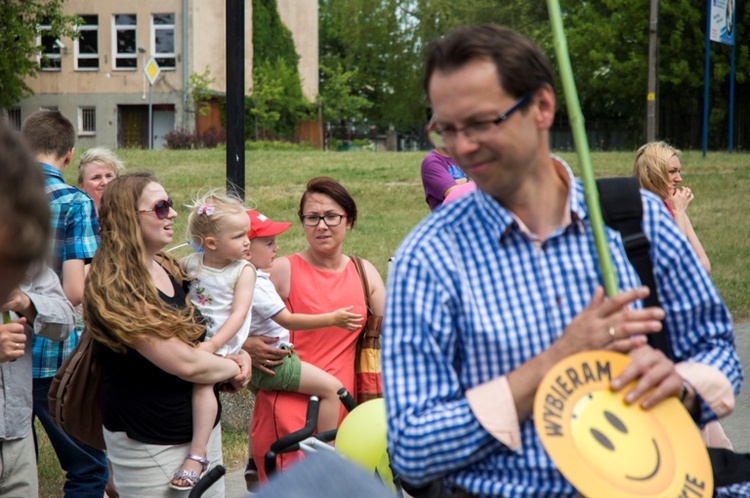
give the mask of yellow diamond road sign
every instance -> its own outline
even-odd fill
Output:
[[[152,56],[144,68],[144,71],[148,79],[150,84],[153,85],[155,81],[158,77],[160,73],[160,67],[156,61]]]

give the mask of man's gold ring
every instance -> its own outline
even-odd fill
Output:
[[[616,333],[616,331],[614,327],[609,327],[608,332],[612,339],[615,339]]]

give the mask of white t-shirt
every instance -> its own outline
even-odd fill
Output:
[[[184,264],[188,277],[192,279],[189,285],[189,297],[192,304],[198,308],[206,320],[207,329],[206,340],[211,339],[231,314],[235,286],[244,267],[248,265],[254,269],[250,263],[244,260],[235,261],[222,269],[211,268],[203,265],[203,253],[195,253],[186,258]],[[248,336],[252,315],[249,311],[243,324],[235,335],[226,344],[216,351],[217,355],[237,354]]]
[[[278,338],[277,342],[271,345],[272,347],[293,346],[289,342],[289,331],[274,321],[273,317],[286,308],[285,304],[277,292],[273,284],[270,280],[270,275],[262,270],[257,270],[257,275],[253,299],[252,314],[252,319],[249,334],[253,336],[264,336]]]

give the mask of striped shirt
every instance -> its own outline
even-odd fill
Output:
[[[569,219],[544,242],[528,237],[511,212],[478,190],[437,211],[421,222],[402,243],[390,268],[383,335],[383,369],[388,425],[390,459],[395,469],[408,481],[418,485],[442,477],[449,486],[459,486],[474,495],[516,497],[565,497],[577,495],[545,451],[530,418],[520,421],[521,449],[515,452],[490,435],[479,423],[465,397],[466,390],[505,375],[549,347],[590,300],[596,286],[603,284],[582,186],[566,166],[562,174],[569,178]],[[675,360],[705,362],[725,374],[737,392],[742,379],[742,369],[734,345],[732,318],[688,242],[658,198],[644,190],[642,194],[644,210],[643,228],[651,243],[651,258]],[[623,249],[619,232],[606,227],[606,236],[621,289],[632,289],[641,284]],[[701,399],[701,423],[717,418]]]
[[[81,190],[65,183],[60,171],[48,164],[42,164],[46,177],[46,191],[50,205],[52,225],[52,267],[62,279],[62,265],[64,261],[80,259],[89,264],[98,245],[99,227],[93,200]],[[32,338],[33,356],[33,378],[46,378],[54,376],[62,362],[72,350],[78,341],[79,334],[73,332],[65,341],[57,342],[36,335]]]

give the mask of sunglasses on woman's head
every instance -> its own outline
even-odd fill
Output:
[[[171,197],[167,198],[169,199],[157,201],[154,205],[152,209],[140,210],[139,209],[138,213],[154,212],[158,219],[162,220],[167,218],[171,209],[173,205]]]

